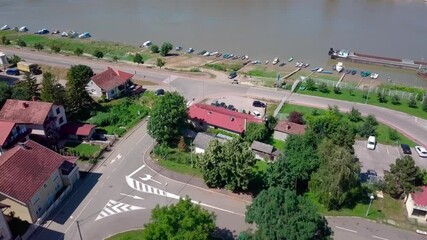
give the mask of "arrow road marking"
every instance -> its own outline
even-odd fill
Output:
[[[122,212],[126,212],[136,210],[146,209],[145,208],[131,205],[119,202],[113,200],[109,200],[108,202],[99,214],[95,220],[96,221],[106,217],[114,215]]]
[[[121,154],[119,154],[115,157],[117,158],[114,158],[111,162],[111,164],[115,162],[116,160],[120,160],[122,158]]]
[[[120,195],[128,197],[139,200],[144,200],[144,198],[134,195],[136,196],[134,196],[122,193],[120,193]]]
[[[154,180],[153,180],[151,175],[147,174],[144,174],[147,176],[143,178],[141,176],[140,179],[144,181],[149,181],[150,180],[159,184],[161,184],[161,182]]]

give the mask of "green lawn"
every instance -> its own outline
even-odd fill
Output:
[[[235,138],[239,136],[236,134],[231,133],[227,131],[221,129],[209,128],[208,127],[207,132],[215,135],[217,134],[221,134],[232,137],[233,138]]]
[[[276,79],[278,75],[278,72],[274,71],[269,71],[264,67],[258,67],[246,73],[241,73],[247,75],[259,77],[271,78],[275,78]]]
[[[387,103],[380,103],[378,100],[377,94],[373,93],[369,93],[367,104],[369,104],[386,108],[402,112],[418,117],[422,118],[427,119],[427,112],[422,110],[421,102],[417,101],[417,108],[410,108],[408,105],[408,100],[404,99],[401,99],[400,104],[395,105],[391,103],[391,97],[387,97],[388,101]],[[355,90],[351,92],[347,89],[343,89],[341,94],[335,94],[330,87],[330,93],[323,93],[319,91],[315,91],[303,90],[300,89],[296,92],[303,94],[328,98],[353,102],[365,103],[367,98],[363,97],[368,93],[367,91]]]
[[[274,115],[274,111],[275,111],[279,104],[280,103],[272,102],[268,102],[267,105],[266,114],[269,115],[273,116]]]
[[[289,104],[285,104],[280,111],[281,115],[282,114],[281,118],[285,117],[291,112],[295,111],[300,112],[305,116],[307,116],[312,115],[314,110],[316,109],[317,113],[319,114],[323,114],[327,111],[326,110],[309,107]],[[381,122],[377,127],[377,141],[382,144],[386,144],[391,145],[397,143],[394,141],[390,140],[389,134],[390,130],[393,129],[382,123]],[[399,138],[398,143],[405,143],[411,146],[415,146],[416,144],[411,140],[406,137],[402,134],[398,133]],[[362,122],[359,122],[358,125],[362,124]],[[275,147],[278,149],[280,148]]]
[[[68,152],[74,152],[78,153],[79,156],[86,157],[92,157],[98,154],[101,149],[102,148],[98,145],[93,145],[82,143],[67,142],[67,143],[65,146],[65,147]]]
[[[142,229],[138,230],[133,230],[121,233],[118,234],[107,238],[104,240],[143,240],[142,236],[144,230]]]
[[[258,162],[257,160],[255,167],[258,172],[264,172],[264,173],[266,172],[268,167],[268,163],[264,161],[259,160]]]
[[[204,177],[203,176],[200,170],[194,167],[193,169],[190,164],[186,164],[178,163],[174,161],[170,160],[159,160],[158,162],[160,166],[161,166],[169,170],[183,174],[190,175],[200,178]]]

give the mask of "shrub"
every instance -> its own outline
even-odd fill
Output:
[[[321,83],[319,86],[319,91],[323,93],[329,93],[329,91],[328,87],[326,83]]]
[[[164,42],[161,47],[160,51],[160,55],[163,56],[167,56],[169,52],[173,49],[173,45],[172,44],[168,42]]]
[[[143,57],[139,54],[137,52],[133,58],[133,62],[139,64],[137,65],[142,64],[144,63]]]
[[[26,47],[27,45],[25,41],[21,39],[18,39],[16,43],[18,46],[22,47]]]
[[[114,62],[118,62],[118,58],[119,60],[118,56],[114,55],[112,58],[113,63]]]
[[[423,101],[422,104],[422,110],[426,112],[427,112],[427,96],[425,96]]]
[[[310,91],[316,91],[317,87],[316,89],[316,84],[314,80],[310,78],[308,78],[306,82],[306,89]]]
[[[150,47],[150,51],[153,53],[159,53],[159,46],[154,44]]]
[[[190,72],[200,72],[202,71],[198,68],[192,68],[191,67]]]
[[[378,92],[377,97],[378,97],[378,101],[381,103],[386,103],[387,101],[386,95],[381,92]]]
[[[389,128],[388,135],[389,135],[389,139],[393,141],[398,141],[400,138],[398,133],[395,129]]]
[[[362,120],[361,114],[359,110],[353,107],[352,107],[351,111],[350,111],[348,116],[350,121],[354,122],[358,122]]]
[[[44,48],[43,44],[39,43],[35,43],[34,46],[35,49],[40,51],[41,50]]]
[[[299,112],[293,111],[295,112],[291,112],[288,117],[288,121],[291,122],[299,124],[304,124],[303,114]]]
[[[77,48],[74,50],[74,54],[76,54],[78,56],[82,55],[84,53],[82,49],[81,48]]]
[[[400,103],[400,99],[398,95],[393,95],[392,98],[391,103],[394,105],[399,105]]]
[[[313,109],[311,113],[312,116],[317,116],[321,114],[319,112],[318,109]]]
[[[408,106],[411,108],[417,108],[417,103],[415,99],[416,98],[412,96],[409,100],[408,102]]]
[[[354,91],[354,89],[349,89],[349,93],[351,96],[355,96]]]
[[[155,155],[160,157],[164,159],[167,158],[170,152],[169,146],[168,148],[167,146],[162,144],[163,145],[156,145],[153,150],[153,152]]]
[[[340,87],[338,86],[334,86],[333,90],[335,94],[341,94],[342,92]]]
[[[54,46],[51,46],[51,50],[55,53],[59,53],[61,50],[62,49],[58,46],[56,45],[52,45]]]
[[[99,50],[97,50],[95,51],[93,56],[94,56],[98,59],[105,57],[104,56],[103,52]]]

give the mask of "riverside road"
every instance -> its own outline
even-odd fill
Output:
[[[175,202],[177,198],[188,196],[209,210],[217,213],[217,226],[225,231],[230,229],[232,235],[251,227],[244,222],[245,208],[249,203],[244,196],[240,197],[205,188],[189,181],[175,181],[172,176],[154,169],[150,164],[148,153],[152,147],[153,141],[146,132],[146,125],[144,121],[131,132],[121,139],[109,156],[94,173],[89,174],[65,201],[53,212],[43,228],[39,228],[32,237],[36,239],[102,239],[114,233],[136,228],[141,228],[143,224],[149,221],[151,209],[157,204],[163,205]],[[253,97],[280,101],[285,98],[291,103],[324,108],[330,105],[336,105],[343,110],[349,110],[354,105],[365,115],[373,113],[381,121],[399,130],[416,141],[422,143],[427,143],[427,121],[394,111],[373,106],[295,94],[291,94],[287,91],[230,84],[227,80],[202,78],[198,79],[188,75],[155,70],[134,66],[56,55],[9,49],[1,50],[7,54],[16,54],[29,61],[49,65],[65,67],[78,64],[85,64],[93,68],[96,73],[110,66],[127,72],[136,73],[136,78],[145,79],[158,83],[161,88],[180,91],[188,100],[201,100],[207,97],[221,97],[227,94]],[[335,239],[425,239],[421,235],[384,225],[375,224],[365,220],[350,218],[329,218],[329,222],[335,233]],[[81,237],[78,230],[80,228]]]

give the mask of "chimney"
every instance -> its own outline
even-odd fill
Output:
[[[233,121],[235,120],[234,117],[230,117],[230,120]]]
[[[26,108],[30,105],[26,102],[23,102],[22,105],[23,108]]]
[[[288,131],[291,127],[288,123],[287,125],[287,129]]]

